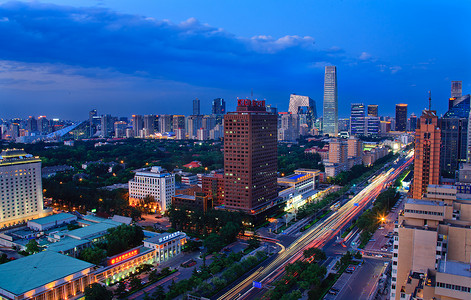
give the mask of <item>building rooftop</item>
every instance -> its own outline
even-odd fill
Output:
[[[196,200],[196,197],[194,195],[178,194],[180,195],[176,195],[173,197],[180,198],[190,200],[194,200],[192,201]]]
[[[450,260],[444,261],[445,260],[440,260],[438,268],[438,272],[466,277],[471,278],[470,264],[457,261]]]
[[[439,201],[425,200],[421,199],[407,198],[405,204],[417,204],[424,205],[439,206],[443,206],[444,204],[444,203]]]
[[[33,222],[38,224],[43,225],[62,220],[72,218],[70,217],[75,217],[75,218],[77,217],[73,215],[68,213],[59,213],[61,214],[57,214],[29,221],[29,222]]]
[[[149,238],[143,241],[157,244],[161,244],[174,239],[178,237],[182,237],[186,236],[186,234],[182,232],[179,231],[172,233],[166,233],[160,234],[154,237]]]
[[[91,242],[88,240],[79,240],[68,237],[65,237],[58,242],[50,244],[47,246],[47,250],[57,252],[70,250],[70,249],[86,244]]]
[[[117,226],[121,225],[120,223],[116,224],[116,225],[108,223],[102,222],[104,223],[99,223],[88,226],[73,230],[68,232],[67,235],[73,238],[80,239],[86,239],[100,234],[104,231],[106,231],[111,228],[117,227]]]
[[[0,288],[10,292],[14,294],[19,295],[49,283],[63,278],[69,275],[94,266],[94,265],[74,258],[51,251],[45,251],[19,259],[0,265]]]

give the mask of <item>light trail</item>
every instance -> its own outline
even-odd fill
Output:
[[[276,258],[265,267],[261,267],[217,299],[252,299],[260,290],[251,287],[253,281],[261,282],[264,285],[268,285],[280,277],[284,272],[284,267],[288,264],[302,258],[304,250],[311,247],[323,247],[330,240],[338,234],[342,228],[350,222],[355,217],[363,211],[389,184],[393,182],[400,173],[412,163],[413,159],[413,152],[411,151],[403,160],[401,165],[396,168],[392,168],[385,172],[384,171],[373,179],[370,184],[344,205],[331,215],[325,220],[310,228],[283,251],[279,252]]]

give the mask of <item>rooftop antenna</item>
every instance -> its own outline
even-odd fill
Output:
[[[429,91],[429,111],[431,111],[431,91]]]

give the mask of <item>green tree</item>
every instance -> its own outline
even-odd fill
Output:
[[[112,300],[113,296],[113,293],[100,284],[98,283],[94,283],[87,287],[86,287],[84,292],[85,300]]]
[[[258,249],[256,248],[260,247],[260,243],[261,245],[259,238],[255,236],[251,236],[248,241],[248,243],[249,247],[253,249]]]
[[[41,251],[41,249],[38,244],[36,240],[35,239],[31,239],[26,245],[26,252],[29,252],[27,253],[32,254],[37,253]]]
[[[99,265],[106,256],[106,251],[97,247],[90,247],[83,249],[80,253],[80,259],[96,265]]]
[[[165,295],[164,288],[160,285],[156,287],[154,293],[153,292],[152,297],[156,300],[164,300],[166,298]]]
[[[324,260],[327,258],[325,252],[320,249],[315,247],[311,247],[311,248],[304,250],[303,254],[305,258],[313,257],[314,261],[318,262],[319,261]]]

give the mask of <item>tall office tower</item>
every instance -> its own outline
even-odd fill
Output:
[[[141,115],[132,115],[132,125],[135,137],[139,137],[140,135],[140,133],[143,128],[143,116]]]
[[[178,129],[185,129],[185,116],[183,115],[174,115],[173,118],[173,132],[175,132],[176,133]]]
[[[338,104],[337,85],[336,66],[325,66],[324,91],[323,114],[323,133],[336,137],[338,133]]]
[[[101,116],[101,137],[111,137],[114,132],[114,124],[115,118],[114,118],[110,115],[109,114]]]
[[[379,134],[380,132],[380,118],[378,117],[373,117],[367,116],[365,119],[365,134],[371,136],[375,136]]]
[[[154,198],[154,202],[152,203],[157,211],[164,212],[168,210],[171,204],[172,196],[175,196],[175,174],[170,173],[158,166],[154,166],[147,171],[136,172],[134,178],[129,181],[129,197],[130,205],[133,206],[138,205],[145,197],[150,196]]]
[[[314,123],[317,118],[317,112],[316,105],[314,100],[307,96],[304,96],[293,94],[290,95],[289,107],[288,111],[293,115],[297,114],[299,117],[300,125],[307,125],[308,130],[312,130],[314,126]]]
[[[332,139],[329,143],[329,162],[331,163],[338,164],[342,164],[347,162],[348,154],[348,144],[345,140],[341,139]]]
[[[455,102],[455,105],[444,114],[442,118],[439,119],[439,127],[441,131],[441,140],[440,163],[440,171],[445,173],[454,178],[455,173],[458,169],[460,164],[467,161],[468,143],[468,125],[470,110],[470,97],[460,97],[461,102]]]
[[[348,157],[361,157],[363,153],[363,142],[357,138],[353,136],[352,136],[347,140],[348,148]]]
[[[367,108],[367,116],[372,117],[379,117],[378,112],[378,105],[368,105]]]
[[[225,208],[242,210],[252,214],[277,197],[277,116],[266,112],[265,101],[260,101],[244,99],[238,99],[237,111],[226,114],[224,118],[224,162],[225,184]]]
[[[352,103],[351,106],[350,127],[350,135],[356,136],[357,135],[364,135],[365,133],[365,105],[362,103]]]
[[[35,116],[30,116],[27,121],[27,125],[26,129],[27,129],[29,134],[33,133],[38,131],[37,120],[33,117]]]
[[[396,108],[395,129],[397,131],[406,131],[407,125],[407,104],[396,104]]]
[[[0,228],[7,226],[11,226],[22,222],[43,216],[43,200],[41,174],[41,161],[39,157],[35,157],[26,153],[22,150],[14,149],[8,149],[2,151],[0,155],[0,178],[1,182],[0,189],[1,197],[0,218]]]
[[[20,136],[20,127],[18,123],[11,123],[10,126],[10,135],[12,139],[15,139]]]
[[[212,114],[217,115],[224,115],[226,112],[226,104],[224,99],[222,98],[217,98],[213,100],[212,105]]]
[[[348,132],[350,129],[350,118],[343,118],[338,120],[338,128],[339,132]]]
[[[144,115],[143,122],[143,129],[144,129],[146,133],[145,137],[152,135],[156,132],[155,126],[156,116],[152,114],[150,115]]]
[[[117,138],[121,138],[126,137],[126,133],[127,123],[123,121],[116,121],[114,124],[114,137]]]
[[[299,114],[292,114],[289,112],[282,112],[278,114],[281,121],[278,127],[278,141],[295,141],[299,138],[300,134],[299,125]]]
[[[458,98],[462,96],[462,81],[452,81],[451,84],[451,98]]]
[[[404,208],[398,218],[398,222],[396,226],[393,246],[391,292],[389,297],[396,300],[405,299],[471,299],[471,276],[470,267],[471,223],[469,194],[460,194],[455,186],[428,185],[426,196],[422,199],[406,199]]]
[[[159,117],[159,121],[160,133],[171,132],[173,129],[173,116],[171,115],[160,115]]]
[[[91,138],[96,132],[96,131],[94,119],[97,115],[97,111],[98,110],[94,109],[89,112],[89,124],[90,131],[89,133]]]
[[[415,132],[414,173],[412,191],[413,198],[417,199],[421,199],[423,194],[426,192],[426,189],[429,184],[438,184],[440,175],[440,149],[441,133],[438,127],[438,118],[435,111],[431,110],[424,110],[422,115],[420,118],[420,126]]]
[[[415,131],[417,128],[418,120],[417,116],[413,113],[412,113],[409,119],[409,131]]]
[[[200,100],[197,98],[193,100],[193,115],[200,115]]]
[[[39,116],[37,120],[37,124],[38,130],[41,134],[48,134],[50,131],[49,121],[47,120],[46,116]]]

